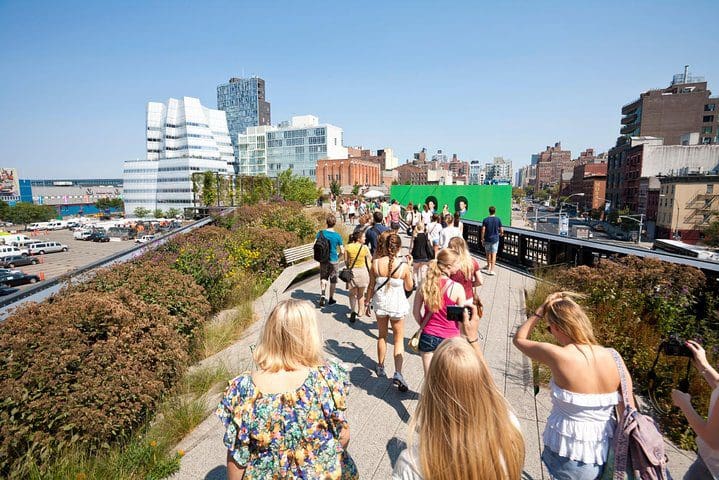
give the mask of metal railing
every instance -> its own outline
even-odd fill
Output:
[[[580,239],[510,227],[505,227],[497,258],[499,263],[507,264],[521,269],[530,273],[534,273],[543,267],[562,265],[574,266],[585,265],[592,266],[604,259],[631,255],[644,258],[649,257],[673,263],[691,266],[702,270],[708,278],[719,281],[719,263],[704,261],[689,257],[650,250],[633,246],[625,247],[593,240]],[[481,223],[463,219],[463,234],[472,253],[484,255],[485,251],[481,241]]]
[[[147,243],[138,245],[126,250],[111,255],[63,274],[55,278],[40,282],[31,287],[0,299],[0,321],[8,316],[11,309],[15,308],[28,301],[42,301],[58,291],[64,286],[86,280],[91,276],[94,271],[107,267],[113,264],[128,261],[138,257],[160,246],[179,235],[186,233],[214,222],[214,217],[206,217],[187,225]],[[229,213],[233,209],[222,210],[221,216]]]

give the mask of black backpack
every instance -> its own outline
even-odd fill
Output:
[[[315,260],[321,263],[328,263],[330,259],[330,253],[331,245],[328,239],[324,235],[323,231],[320,231],[313,246],[314,260]]]

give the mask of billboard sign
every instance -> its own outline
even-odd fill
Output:
[[[568,236],[569,232],[569,218],[567,214],[562,213],[559,218],[559,232],[558,232],[560,236]]]
[[[13,168],[0,168],[0,196],[7,197],[16,197],[20,196],[19,179],[18,180],[17,170]]]

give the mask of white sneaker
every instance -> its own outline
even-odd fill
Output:
[[[397,386],[398,390],[402,392],[407,392],[408,390],[408,386],[403,377],[401,373],[397,372],[395,372],[392,380],[394,385]]]

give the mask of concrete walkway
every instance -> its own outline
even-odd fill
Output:
[[[363,317],[352,326],[347,320],[349,309],[345,290],[339,289],[338,304],[316,310],[327,353],[347,364],[353,388],[350,393],[347,412],[351,430],[350,453],[356,462],[362,479],[389,479],[399,453],[405,448],[409,419],[415,408],[423,374],[419,355],[409,352],[405,353],[404,374],[410,388],[408,393],[399,393],[389,379],[375,377],[377,328],[373,320]],[[510,403],[521,424],[526,444],[525,479],[549,479],[541,463],[541,433],[550,409],[549,396],[544,388],[535,396],[530,360],[511,345],[512,335],[518,325],[525,320],[524,288],[533,289],[534,279],[509,269],[499,268],[496,276],[485,276],[481,296],[486,311],[480,325],[483,352],[499,388]],[[220,423],[212,414],[177,447],[186,450],[179,473],[173,479],[224,479],[226,451],[222,442],[223,431]],[[268,312],[277,301],[287,298],[305,299],[316,303],[319,297],[319,279],[315,276],[276,295],[271,305],[263,305],[258,315]],[[251,366],[249,346],[257,341],[258,321],[245,338],[232,347],[233,363]],[[672,473],[679,478],[692,460],[692,456],[674,449],[672,453]],[[418,327],[411,317],[405,320],[405,337],[409,338]],[[388,378],[394,374],[390,346],[386,363]]]

